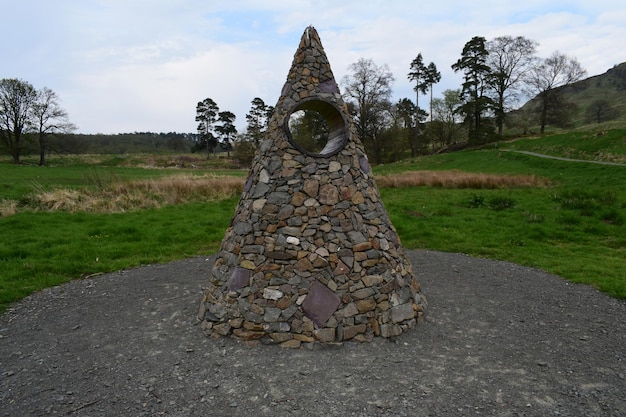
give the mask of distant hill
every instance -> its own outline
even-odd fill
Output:
[[[598,125],[597,118],[592,117],[594,112],[589,109],[604,106],[607,118],[601,117],[602,128],[621,127],[626,126],[626,61],[608,70],[603,74],[596,75],[566,86],[562,87],[566,101],[575,104],[569,128],[592,127]],[[521,113],[531,111],[536,102],[532,99],[517,111],[513,112],[514,118]]]
[[[626,122],[626,61],[611,68],[604,74],[593,76],[575,83],[569,86],[564,87],[568,99],[578,105],[578,113],[574,123],[577,125],[595,122],[593,120],[589,120],[585,117],[587,110],[594,101],[601,100],[605,100],[610,103],[611,108],[615,110],[615,116],[612,120]]]

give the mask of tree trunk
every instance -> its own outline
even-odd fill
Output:
[[[545,131],[545,127],[547,122],[547,111],[548,111],[547,107],[548,107],[547,103],[547,99],[545,96],[542,101],[541,107],[540,120],[540,134],[543,135]]]
[[[419,89],[417,89],[416,92],[416,117],[415,124],[416,122],[415,131],[415,141],[416,147],[419,147],[420,126],[419,115]]]
[[[17,130],[13,132],[8,132],[8,139],[7,143],[12,157],[12,163],[17,165],[20,164],[20,150],[21,130]]]
[[[499,93],[498,98],[498,102],[497,111],[498,113],[496,119],[498,131],[498,135],[502,136],[503,130],[503,123],[505,115],[504,104],[504,97],[503,93]]]
[[[45,138],[43,134],[39,134],[39,142],[40,154],[39,165],[44,167],[45,163],[45,149],[46,151],[45,144]]]

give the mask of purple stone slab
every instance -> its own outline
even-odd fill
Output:
[[[333,313],[334,313],[341,302],[340,298],[324,285],[316,281],[311,287],[306,297],[301,306],[304,313],[319,327],[323,327]]]
[[[228,281],[228,287],[229,291],[236,291],[250,284],[251,271],[247,269],[240,267],[236,267],[233,271]]]

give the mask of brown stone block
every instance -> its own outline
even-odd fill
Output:
[[[319,181],[312,179],[308,179],[304,181],[303,187],[303,191],[308,195],[311,197],[316,197],[318,196],[319,188]]]
[[[291,204],[295,207],[299,207],[303,205],[305,200],[306,200],[306,195],[303,193],[298,191],[294,193],[291,200]]]
[[[293,334],[293,338],[302,342],[309,343],[314,342],[315,340],[315,338],[311,336],[307,336],[302,334]]]
[[[379,336],[380,334],[380,326],[376,318],[374,317],[373,317],[368,320],[368,324],[369,326],[372,330],[374,334],[374,335]]]
[[[394,279],[392,280],[380,287],[380,292],[383,293],[388,293],[392,291],[397,288],[397,283],[396,279]]]
[[[366,325],[364,324],[358,324],[360,325],[348,326],[344,327],[343,334],[343,340],[348,340],[353,338],[357,335],[361,333],[365,333],[366,329]]]
[[[244,328],[240,329],[236,329],[233,331],[233,335],[237,338],[243,341],[246,341],[257,340],[264,336],[266,333],[263,331],[251,331]]]
[[[339,261],[338,260],[337,265],[333,272],[334,275],[345,275],[349,273],[350,272],[350,268],[341,261]]]
[[[288,260],[295,259],[297,255],[296,254],[292,254],[288,252],[278,251],[269,251],[264,254],[267,258],[269,258],[279,260]]]
[[[356,303],[359,313],[363,313],[374,310],[375,309],[377,304],[375,300],[371,299],[366,299],[362,300],[358,300]]]
[[[352,203],[356,205],[364,203],[365,200],[362,193],[360,191],[356,191],[358,192],[355,192],[351,199]]]
[[[220,323],[222,324],[214,325],[213,328],[213,332],[218,334],[224,336],[228,335],[230,333],[231,327],[228,323]]]
[[[357,342],[371,342],[373,339],[374,335],[370,333],[370,334],[364,333],[366,334],[357,334],[352,340],[352,341]]]
[[[376,266],[380,263],[385,263],[378,259],[369,259],[362,262],[362,267],[369,268]]]
[[[357,262],[361,262],[367,259],[367,254],[364,252],[355,252],[354,255],[354,260]]]
[[[331,231],[332,229],[332,225],[329,223],[324,223],[319,226],[319,228],[320,230],[326,233]]]
[[[362,280],[365,286],[368,287],[376,286],[380,285],[383,281],[383,277],[379,275],[367,275],[362,278]]]
[[[300,259],[299,259],[294,266],[296,270],[301,271],[310,271],[314,268],[311,262],[308,258],[304,257]]]
[[[281,343],[280,346],[283,348],[290,348],[295,349],[300,348],[301,344],[301,342],[300,340],[292,339]]]
[[[273,264],[265,264],[260,267],[259,270],[263,272],[268,271],[275,271],[281,269],[280,265],[275,264],[271,263]],[[268,274],[264,277],[267,279],[271,278],[272,274]]]
[[[255,263],[249,260],[242,260],[240,263],[240,267],[246,269],[250,270],[254,270],[256,268]]]
[[[298,334],[302,332],[303,321],[302,320],[295,318],[297,319],[292,320],[291,324],[291,328],[294,333]]]
[[[333,205],[322,205],[318,207],[316,211],[318,215],[322,216],[327,214],[331,211],[333,210]]]
[[[352,249],[355,252],[361,252],[366,251],[373,248],[371,242],[367,241],[365,242],[363,242],[355,244]]]
[[[301,326],[302,332],[300,333],[307,334],[312,334],[312,333],[314,329],[314,323],[307,317],[303,317],[302,324],[302,328]]]
[[[289,307],[292,303],[289,297],[286,296],[277,301],[276,307],[282,310],[283,310]]]
[[[271,339],[275,342],[281,343],[294,338],[292,333],[270,333],[269,335]]]
[[[333,206],[339,202],[339,193],[337,187],[331,184],[326,184],[319,188],[319,199],[320,203],[324,205]]]
[[[323,257],[319,256],[316,255],[313,261],[313,266],[316,268],[322,268],[328,265],[328,261],[326,261]]]
[[[238,328],[242,327],[243,321],[243,319],[241,318],[233,318],[228,321],[228,324],[233,328]]]
[[[318,329],[314,331],[314,334],[315,338],[324,343],[334,342],[335,340],[335,329],[333,328],[321,328],[323,329]]]

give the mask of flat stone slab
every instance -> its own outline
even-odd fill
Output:
[[[572,284],[558,277],[518,265],[430,251],[406,251],[430,300],[424,323],[390,340],[379,338],[370,343],[346,342],[342,345],[312,345],[315,349],[284,349],[277,346],[247,345],[230,338],[206,338],[196,322],[197,307],[206,279],[207,269],[216,258],[197,258],[160,265],[152,265],[76,281],[38,293],[16,304],[0,318],[0,415],[143,416],[292,416],[296,415],[317,416],[626,416],[626,304],[586,286]],[[307,346],[306,341],[291,339],[287,344]],[[252,334],[256,329],[241,329]]]

